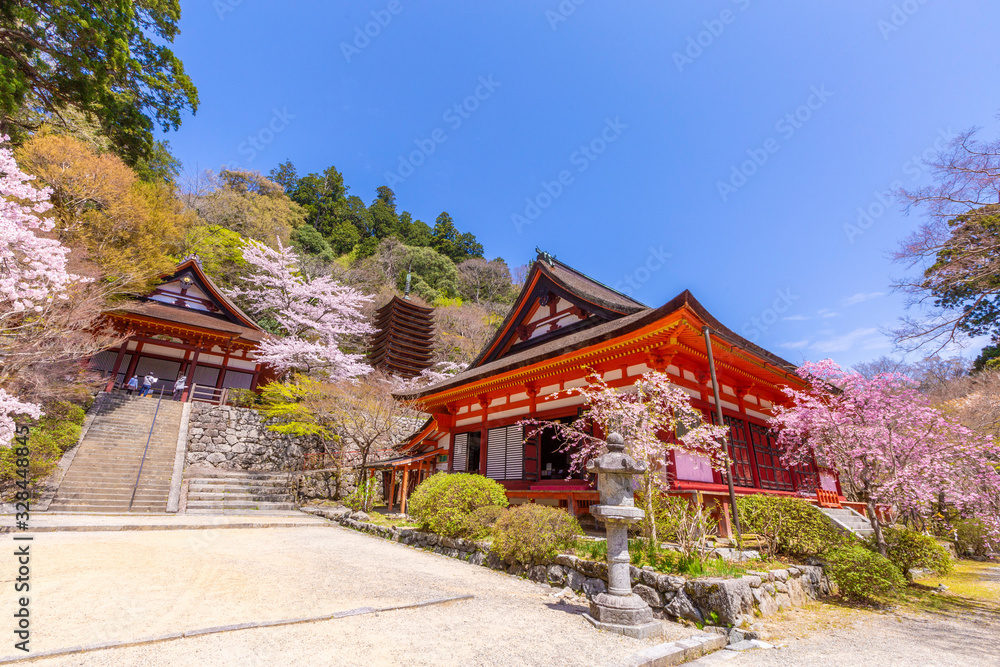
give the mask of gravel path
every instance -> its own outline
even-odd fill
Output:
[[[835,629],[803,639],[789,641],[786,646],[775,650],[748,652],[724,664],[733,667],[765,667],[794,665],[798,667],[829,667],[834,664],[855,667],[889,667],[904,666],[977,667],[1000,666],[1000,618],[984,616],[971,610],[966,617],[957,618],[949,614],[920,613],[894,614],[865,614],[864,620],[855,620],[846,627]]]
[[[600,665],[628,655],[651,643],[597,632],[578,614],[585,609],[559,605],[552,596],[554,589],[338,527],[72,533],[40,533],[32,544],[32,650],[37,651],[237,623],[320,615],[364,606],[379,607],[471,593],[476,599],[430,607],[291,626],[248,630],[37,661],[36,665],[380,665],[385,664]],[[10,591],[14,562],[10,556],[0,562],[0,589]],[[663,641],[691,635],[693,630],[668,623]],[[10,619],[15,599],[12,593],[0,597],[0,618]],[[11,536],[3,536],[1,554],[12,550]],[[10,641],[0,655],[14,654]]]

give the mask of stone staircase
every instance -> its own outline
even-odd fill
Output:
[[[184,472],[188,489],[186,510],[187,514],[285,514],[296,511],[288,474],[250,471],[226,470],[198,467],[193,467]]]
[[[183,404],[171,401],[169,395],[162,400],[157,414],[157,397],[128,397],[122,394],[101,393],[93,408],[95,415],[49,507],[49,512],[152,513],[165,513],[175,456]],[[131,510],[129,505],[148,439],[149,445]]]
[[[826,508],[820,507],[819,510],[831,520],[835,525],[844,530],[852,533],[861,538],[866,538],[874,533],[870,523],[863,515],[850,508]]]

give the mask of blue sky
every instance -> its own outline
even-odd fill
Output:
[[[370,202],[378,185],[391,184],[401,208],[430,223],[443,210],[482,241],[488,257],[501,256],[513,266],[533,259],[535,246],[650,305],[660,305],[686,288],[729,327],[793,362],[830,357],[847,366],[892,352],[892,340],[883,334],[905,312],[903,297],[890,293],[891,278],[906,271],[886,256],[920,221],[882,193],[899,183],[910,187],[925,180],[920,155],[950,134],[976,124],[990,137],[997,133],[1000,6],[981,0],[950,4],[934,0],[846,0],[836,3],[765,3],[758,0],[716,0],[693,3],[600,3],[593,0],[467,3],[382,0],[345,3],[219,1],[182,2],[181,34],[174,46],[199,89],[202,108],[167,138],[187,171],[231,165],[267,171],[288,157],[303,174],[336,165],[354,194]]]

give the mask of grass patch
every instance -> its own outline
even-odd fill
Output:
[[[954,571],[946,575],[936,575],[922,579],[908,586],[904,593],[902,605],[913,610],[944,614],[983,614],[993,618],[1000,617],[1000,563],[979,562],[962,560],[955,563]],[[947,587],[944,591],[937,590],[937,586],[942,584]]]

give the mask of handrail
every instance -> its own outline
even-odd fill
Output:
[[[187,401],[192,402],[197,401],[221,405],[225,405],[228,399],[228,388],[218,388],[202,385],[192,384],[187,393]]]
[[[151,424],[149,433],[140,464],[139,470],[137,474],[130,501],[128,511],[132,509],[144,463],[147,457],[148,449],[155,424],[158,414],[158,412],[163,395],[164,387],[161,386],[159,395]]]

